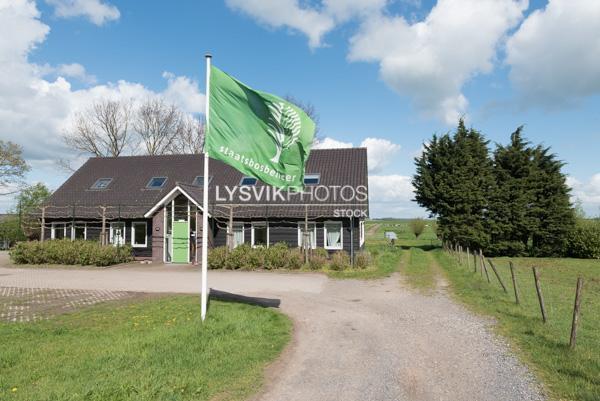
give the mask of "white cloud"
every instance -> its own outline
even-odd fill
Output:
[[[324,12],[332,17],[339,22],[342,22],[354,17],[364,17],[374,13],[378,13],[385,7],[389,0],[323,0]]]
[[[275,28],[287,27],[295,31],[299,31],[308,37],[310,48],[319,47],[322,43],[322,37],[335,26],[333,17],[325,14],[316,9],[301,6],[297,0],[226,0],[226,4],[232,9],[245,13],[268,27]]]
[[[69,18],[82,16],[87,18],[93,23],[100,26],[109,21],[119,19],[120,15],[118,8],[111,4],[105,3],[100,0],[46,0],[47,3],[55,7],[55,15],[64,18]]]
[[[423,217],[428,214],[414,202],[412,200],[414,196],[414,190],[411,177],[402,175],[369,175],[369,200],[371,217]]]
[[[369,137],[363,140],[359,146],[367,148],[368,162],[369,173],[378,173],[388,164],[393,157],[401,148],[401,146],[386,139]],[[354,147],[353,143],[340,141],[326,136],[324,139],[316,139],[313,145],[313,149],[325,149],[348,148]]]
[[[597,216],[600,212],[600,173],[596,173],[587,182],[583,182],[571,176],[567,177],[567,185],[572,188],[571,195],[573,201],[580,200],[584,209],[589,216]]]
[[[458,118],[466,112],[468,104],[466,97],[461,93],[463,85],[475,75],[491,72],[498,47],[502,42],[508,30],[513,27],[521,20],[528,3],[526,0],[439,0],[424,21],[410,23],[400,16],[391,17],[382,15],[365,20],[360,30],[351,40],[349,60],[356,61],[379,62],[382,79],[396,91],[411,97],[416,107],[426,115],[439,117],[449,124],[455,124]]]
[[[347,142],[339,141],[330,137],[326,137],[322,139],[315,139],[313,146],[314,149],[327,149],[348,148],[352,148],[353,146],[352,142]]]
[[[33,1],[15,0],[8,3],[0,1],[0,26],[13,33],[9,36],[0,35],[0,117],[0,138],[18,143],[24,147],[24,156],[31,165],[37,168],[29,176],[48,177],[56,181],[56,171],[52,167],[57,158],[75,159],[75,155],[63,146],[61,135],[67,127],[74,112],[90,105],[95,101],[102,98],[121,99],[142,99],[146,97],[164,96],[168,101],[174,102],[188,112],[204,111],[204,96],[199,90],[196,83],[188,78],[166,74],[166,89],[161,92],[153,91],[138,83],[123,81],[92,86],[76,90],[72,88],[68,78],[91,79],[84,67],[77,64],[62,64],[57,67],[41,66],[29,62],[28,56],[32,49],[44,42],[49,29],[40,19],[40,14]],[[51,80],[46,77],[50,73],[57,76]]]
[[[368,155],[369,172],[377,173],[381,171],[400,150],[401,146],[386,139],[368,137],[361,142],[360,147],[366,147]]]
[[[536,10],[530,14],[517,31],[507,42],[507,62],[511,67],[510,77],[512,81],[522,92],[528,102],[534,101],[547,106],[563,105],[589,95],[600,93],[600,6],[600,0],[550,0],[545,8]]]
[[[198,87],[198,82],[184,76],[176,76],[169,72],[164,72],[163,76],[168,82],[167,88],[161,95],[168,101],[175,104],[184,111],[190,113],[204,113],[205,109],[205,95],[199,92]]]

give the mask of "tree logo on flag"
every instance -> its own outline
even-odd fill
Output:
[[[275,163],[279,163],[279,161],[282,151],[291,147],[294,143],[298,142],[301,129],[301,121],[298,112],[289,105],[280,102],[275,103],[269,103],[268,107],[271,115],[270,126],[268,131],[275,141],[276,147],[276,151],[275,156],[270,160]]]

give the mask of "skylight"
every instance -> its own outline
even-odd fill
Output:
[[[256,185],[257,181],[257,179],[253,177],[244,176],[241,180],[240,182],[240,186],[251,186]]]
[[[304,179],[304,184],[307,185],[318,185],[320,181],[320,174],[305,174]]]
[[[192,185],[199,186],[203,186],[204,182],[204,176],[196,176],[192,184]],[[213,178],[213,176],[210,176],[209,179],[208,183],[209,185]]]
[[[91,186],[91,190],[92,189],[100,190],[105,189],[109,186],[113,179],[111,178],[100,178]]]
[[[152,177],[148,183],[146,187],[149,189],[158,189],[162,188],[165,184],[167,180],[167,177]]]

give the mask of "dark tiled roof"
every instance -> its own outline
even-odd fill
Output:
[[[75,209],[75,216],[94,218],[101,216],[100,207],[105,206],[107,218],[128,217],[140,217],[178,185],[200,204],[202,203],[202,188],[192,185],[196,176],[203,175],[203,155],[164,155],[160,156],[136,156],[91,158],[66,181],[46,202],[46,216],[51,217],[70,217]],[[243,174],[221,161],[210,159],[209,171],[211,175],[209,199],[209,213],[220,216],[228,214],[229,204],[244,204],[234,208],[236,217],[257,217],[261,216],[284,217],[303,217],[305,212],[304,204],[309,203],[309,216],[332,216],[334,209],[355,205],[357,201],[345,202],[341,199],[322,201],[313,198],[312,202],[300,199],[295,194],[290,201],[267,200],[243,202],[237,197],[225,200],[224,188],[238,186]],[[305,170],[306,174],[320,173],[320,186],[368,186],[366,148],[348,148],[344,149],[320,149],[312,150]],[[152,177],[169,177],[162,189],[147,189],[146,185]],[[100,178],[112,178],[110,185],[104,190],[92,190],[92,185]],[[259,181],[256,187],[256,191],[273,189]],[[358,202],[362,205],[356,208],[368,211],[368,202]],[[216,198],[216,187],[221,190],[220,198]]]

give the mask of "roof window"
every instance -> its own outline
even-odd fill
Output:
[[[318,174],[305,174],[304,179],[304,184],[307,185],[318,185],[320,181],[320,174],[316,173]]]
[[[253,177],[245,176],[241,179],[240,184],[240,186],[251,186],[256,185],[257,181],[257,179]]]
[[[106,189],[109,186],[113,179],[111,178],[99,178],[91,187],[91,189],[100,190]]]
[[[149,181],[146,187],[146,188],[151,189],[158,189],[163,188],[167,180],[167,177],[152,177]]]
[[[196,176],[192,183],[192,185],[197,186],[203,186],[204,184],[204,176]],[[210,184],[213,178],[213,176],[209,176],[208,184]]]

